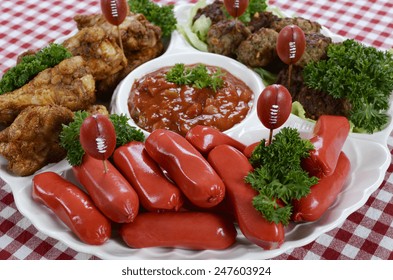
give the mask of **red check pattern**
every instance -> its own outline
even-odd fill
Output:
[[[274,259],[393,259],[393,165],[391,164],[381,185],[371,196],[363,207],[354,213],[339,227],[328,232],[309,244],[284,253]],[[94,13],[100,10],[99,1],[89,0],[80,1],[70,0],[66,1],[32,0],[16,1],[2,0],[0,4],[0,73],[14,65],[17,55],[28,49],[40,48],[55,39],[67,34],[76,28],[72,18],[77,13]],[[359,0],[355,1],[339,0],[307,1],[269,0],[270,5],[274,5],[292,15],[300,16],[317,21],[335,33],[383,49],[393,48],[393,2],[389,0]],[[0,259],[96,259],[95,256],[77,252],[60,242],[37,231],[28,220],[18,212],[10,189],[0,179]],[[168,4],[195,3],[197,0],[170,1],[162,0],[157,2]],[[393,135],[388,140],[390,152],[393,148]]]

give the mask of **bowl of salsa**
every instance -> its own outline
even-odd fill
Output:
[[[231,58],[220,55],[198,51],[188,46],[181,36],[175,33],[172,38],[167,51],[163,55],[140,66],[130,73],[118,86],[113,95],[111,109],[113,113],[126,115],[129,119],[130,124],[141,129],[146,136],[154,130],[160,128],[172,130],[182,135],[186,134],[189,129],[197,125],[211,126],[229,134],[236,134],[247,124],[247,120],[256,117],[256,101],[264,86],[260,77],[253,71],[244,65]],[[213,86],[204,80],[213,78],[221,80],[218,84],[213,81]],[[183,72],[173,72],[177,68],[182,68]],[[204,77],[201,81],[196,78],[200,76]]]

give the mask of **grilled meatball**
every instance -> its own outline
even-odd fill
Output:
[[[321,91],[308,88],[304,83],[302,68],[297,66],[293,67],[291,77],[287,76],[289,75],[288,67],[284,68],[279,74],[276,83],[288,87],[288,79],[291,78],[291,86],[289,89],[293,101],[297,101],[301,103],[306,112],[306,117],[312,119],[317,120],[322,115],[339,115],[348,117],[351,107],[350,103],[345,99],[337,99],[326,93]]]
[[[193,22],[197,20],[200,16],[204,15],[209,18],[211,19],[212,23],[213,24],[225,19],[226,18],[224,13],[223,6],[223,1],[219,0],[215,0],[214,2],[204,7],[197,10],[196,14],[193,19]]]
[[[261,28],[250,36],[245,40],[241,42],[236,52],[238,60],[243,63],[251,67],[262,67],[266,66],[271,62],[277,57],[276,44],[278,33],[272,29],[265,28]]]
[[[305,33],[315,33],[320,31],[321,27],[319,23],[311,21],[310,20],[299,17],[295,17],[293,18],[281,18],[277,20],[272,23],[271,28],[277,30],[275,31],[280,32],[285,26],[290,25],[296,25],[300,27],[304,32]]]
[[[332,95],[316,90],[305,87],[303,87],[299,93],[297,99],[303,106],[306,112],[305,116],[310,119],[317,120],[320,116],[325,115],[335,115],[349,117],[349,113],[351,108],[349,101],[343,98],[336,99]]]
[[[314,62],[328,58],[327,57],[327,50],[328,46],[332,43],[332,39],[323,35],[320,33],[307,33],[305,34],[306,42],[306,48],[304,53],[301,58],[296,64],[297,66],[304,67],[309,63],[314,61]]]
[[[277,16],[270,12],[266,11],[264,12],[256,13],[251,19],[251,20],[248,24],[248,26],[251,32],[253,32],[253,33],[257,31],[261,28],[271,28],[272,24],[279,19]]]
[[[231,57],[235,57],[236,56],[235,52],[240,43],[246,39],[251,33],[249,29],[241,22],[236,20],[222,20],[211,26],[208,32],[207,37],[207,43],[209,52],[215,53]]]
[[[304,85],[304,81],[302,72],[303,68],[294,65],[292,68],[290,87],[288,87],[288,82],[289,76],[288,65],[286,65],[286,66],[282,68],[280,72],[278,73],[277,78],[275,83],[280,84],[286,87],[290,93],[292,97],[293,101],[297,101],[298,95]]]

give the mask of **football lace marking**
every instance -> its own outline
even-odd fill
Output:
[[[110,4],[111,12],[112,16],[114,17],[118,17],[118,11],[117,7],[116,2],[115,0],[112,0]]]
[[[103,154],[106,153],[107,146],[106,143],[105,138],[99,136],[99,137],[96,138],[97,149],[99,153]]]
[[[290,42],[289,43],[289,57],[290,59],[294,59],[296,56],[296,50],[297,52],[296,46],[296,42],[292,41]]]
[[[279,106],[275,104],[273,104],[270,110],[270,115],[269,122],[272,124],[276,124],[278,122]]]

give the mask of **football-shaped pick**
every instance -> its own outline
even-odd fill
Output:
[[[289,65],[294,64],[301,58],[305,50],[306,46],[306,41],[304,33],[302,29],[296,25],[288,25],[281,30],[278,35],[276,47],[277,53],[281,60],[285,63]]]
[[[244,13],[248,6],[249,2],[249,0],[224,0],[224,4],[226,9],[231,16],[235,18],[239,17],[240,16]]]
[[[129,10],[128,4],[126,0],[101,0],[101,9],[104,16],[107,21],[111,24],[117,26],[121,24],[124,20]]]
[[[80,142],[82,147],[87,154],[94,158],[102,160],[109,158],[112,154],[116,146],[116,136],[115,129],[113,124],[107,116],[99,114],[87,117],[83,122],[80,128]]]
[[[270,85],[264,89],[258,99],[257,104],[257,113],[258,117],[264,126],[269,129],[274,129],[278,128],[283,125],[288,118],[291,112],[292,104],[292,98],[289,92],[285,86],[274,84]]]

